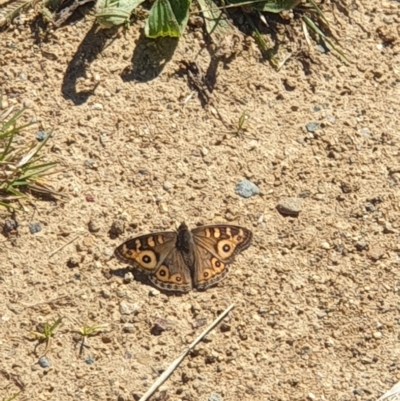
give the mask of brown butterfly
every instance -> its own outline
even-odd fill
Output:
[[[234,261],[236,255],[249,247],[252,240],[252,232],[245,228],[238,226],[221,224],[198,227],[190,231],[186,224],[182,223],[177,232],[160,232],[141,236],[128,240],[116,248],[115,255],[121,260],[131,264],[136,268],[148,274],[152,283],[161,289],[173,291],[187,292],[194,287],[203,290],[217,283],[226,277],[228,270],[228,265]]]

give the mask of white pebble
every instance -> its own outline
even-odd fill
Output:
[[[382,338],[382,333],[378,331],[379,332],[374,332],[373,336],[375,339],[379,339]]]
[[[323,242],[321,245],[322,248],[328,250],[326,249],[330,249],[330,244],[327,242]]]

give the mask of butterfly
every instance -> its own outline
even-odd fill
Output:
[[[126,262],[148,275],[151,282],[160,289],[172,291],[187,292],[194,288],[203,290],[219,282],[225,278],[229,270],[229,266],[234,260],[236,255],[249,247],[253,236],[251,231],[240,226],[220,224],[197,227],[190,231],[186,224],[182,223],[179,227],[177,232],[170,231],[149,234],[130,239],[123,243],[115,249],[115,254],[121,261]]]

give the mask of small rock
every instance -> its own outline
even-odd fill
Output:
[[[316,313],[318,318],[322,319],[323,318],[327,316],[327,312],[322,310],[320,311],[319,311]]]
[[[85,359],[85,363],[89,365],[91,365],[95,362],[94,361],[93,357],[89,355],[89,357],[88,355]]]
[[[387,234],[390,233],[395,233],[396,231],[392,226],[390,222],[385,222],[384,224],[383,233]]]
[[[244,179],[244,180],[237,184],[235,188],[235,192],[240,196],[244,198],[248,198],[257,194],[259,194],[259,189],[257,185],[246,179]]]
[[[373,333],[373,337],[376,339],[378,339],[382,338],[382,333],[378,331]]]
[[[192,322],[192,328],[195,329],[202,327],[206,325],[207,321],[205,318],[199,318]]]
[[[203,147],[201,149],[201,153],[203,157],[207,156],[209,152],[207,148]]]
[[[2,232],[5,237],[8,237],[14,234],[17,234],[18,230],[18,226],[19,226],[17,221],[13,219],[6,219],[4,224]]]
[[[370,203],[367,203],[365,206],[365,210],[368,212],[374,212],[376,209],[374,205]]]
[[[136,313],[139,311],[139,307],[137,303],[133,304],[134,303],[129,303],[123,300],[123,301],[120,302],[119,306],[119,310],[122,315],[129,315],[135,313]]]
[[[121,220],[115,220],[112,224],[110,229],[110,233],[113,237],[117,237],[125,232],[125,222]]]
[[[106,299],[109,299],[111,297],[111,293],[106,289],[102,289],[101,294],[102,297]]]
[[[221,401],[223,400],[221,396],[215,393],[211,393],[209,397],[208,396],[208,401]]]
[[[163,184],[163,186],[164,190],[168,191],[172,189],[173,187],[172,183],[168,182],[170,181],[165,181]]]
[[[276,207],[279,212],[283,215],[296,216],[301,212],[302,208],[302,203],[301,199],[297,198],[285,198],[281,200],[280,200],[277,206]]]
[[[306,128],[308,132],[312,133],[316,131],[319,127],[319,123],[317,122],[310,122],[306,124]]]
[[[48,368],[52,365],[51,364],[49,360],[46,356],[44,356],[40,358],[38,362],[41,367],[44,368]]]
[[[127,272],[124,276],[124,283],[132,283],[130,282],[134,281],[134,277],[132,272]]]
[[[86,168],[95,169],[97,166],[94,160],[90,159],[86,159],[88,160],[85,160],[84,165]]]
[[[231,329],[231,325],[230,325],[226,323],[222,323],[220,326],[221,333],[222,332],[229,332]]]
[[[154,322],[153,328],[152,326],[151,330],[151,334],[156,336],[161,335],[161,333],[167,330],[171,330],[172,327],[171,322],[170,323],[167,319],[159,318]]]
[[[123,331],[127,333],[133,333],[134,331],[134,325],[130,323],[125,323],[123,327]]]
[[[309,393],[308,395],[308,399],[313,400],[317,399],[316,398],[316,397],[313,393]]]
[[[72,256],[68,259],[67,264],[67,266],[70,268],[74,268],[79,266],[80,261],[78,257],[76,256]]]
[[[151,288],[149,292],[150,297],[151,296],[155,296],[153,297],[160,295],[161,292],[157,289],[155,288]]]
[[[374,261],[378,261],[379,260],[384,256],[385,252],[385,250],[381,247],[378,245],[377,244],[370,246],[370,248],[368,254],[369,258]]]
[[[258,295],[258,291],[254,288],[250,287],[247,291],[246,294],[251,296],[255,296]]]
[[[96,221],[90,220],[89,225],[88,223],[88,228],[90,232],[94,233],[100,231],[101,227],[100,226]]]
[[[38,131],[35,136],[37,141],[40,142],[41,142],[45,139],[47,135],[45,131]]]
[[[368,244],[365,240],[359,240],[355,245],[356,249],[359,251],[365,250],[367,248]]]
[[[99,103],[95,103],[92,105],[92,109],[95,110],[103,110],[103,105]]]
[[[371,135],[371,131],[367,128],[363,128],[359,130],[359,134],[365,138],[369,138]]]
[[[103,343],[108,344],[112,342],[112,338],[108,335],[103,335],[101,338]]]
[[[331,123],[332,124],[334,124],[336,121],[335,117],[331,115],[327,115],[326,117],[327,121]]]
[[[330,244],[327,242],[322,242],[321,244],[321,248],[327,250],[331,249],[330,248]]]
[[[85,198],[87,202],[94,202],[95,200],[94,196],[90,194],[87,194]]]
[[[29,224],[29,230],[31,234],[35,234],[41,231],[42,229],[41,224],[38,222],[33,223]]]

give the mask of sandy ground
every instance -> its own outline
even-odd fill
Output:
[[[7,105],[26,106],[44,130],[55,129],[45,156],[60,163],[52,185],[67,196],[56,201],[38,201],[17,214],[20,235],[15,239],[2,237],[0,252],[0,400],[23,390],[16,400],[137,400],[168,365],[227,305],[236,304],[228,318],[183,362],[152,400],[168,400],[375,400],[400,379],[399,312],[400,200],[400,3],[393,1],[356,0],[325,9],[344,50],[355,63],[346,66],[331,54],[308,48],[297,22],[297,42],[282,44],[282,50],[293,54],[278,72],[261,60],[256,45],[249,43],[228,63],[214,63],[202,39],[202,27],[191,26],[181,41],[166,41],[163,47],[141,37],[143,23],[138,21],[125,34],[94,33],[92,12],[42,38],[31,14],[0,35],[0,84]],[[113,250],[126,239],[144,233],[175,229],[182,220],[190,226],[223,222],[242,225],[254,231],[253,245],[238,257],[225,281],[204,292],[194,291],[179,296],[155,291],[146,281],[133,279],[126,265],[113,258]],[[45,322],[52,323],[63,316],[44,361],[39,362],[45,347],[32,339],[31,331],[38,331]],[[299,216],[282,216],[276,206],[288,197],[302,201]],[[257,185],[261,193],[246,199],[235,194],[235,186],[245,178]],[[83,326],[106,325],[98,335],[90,337],[81,351],[79,331]],[[245,111],[250,116],[241,132],[237,134],[238,120]],[[40,222],[41,231],[31,235],[29,225]],[[315,132],[307,132],[306,125],[313,122],[319,123]],[[0,211],[1,226],[11,215]],[[26,131],[26,137],[34,138],[35,130]],[[115,226],[124,229],[115,235]]]

